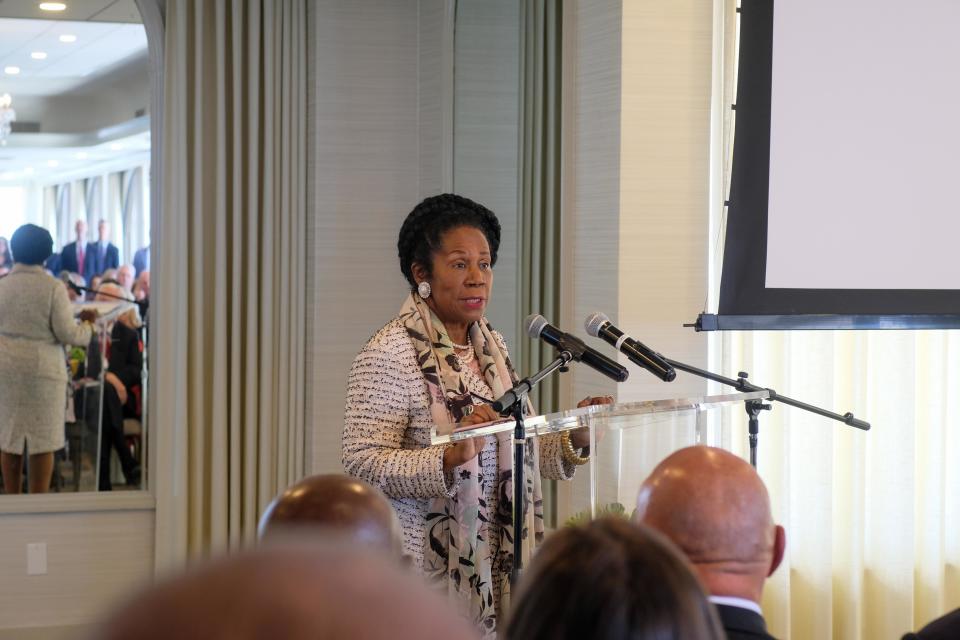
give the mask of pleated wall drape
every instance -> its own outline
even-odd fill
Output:
[[[199,2],[171,0],[166,4],[163,205],[158,218],[160,254],[154,257],[154,332],[157,411],[157,475],[158,561],[163,562],[253,543],[259,514],[276,492],[302,476],[304,427],[306,83],[305,0]]]
[[[759,469],[770,490],[776,518],[787,530],[788,552],[783,565],[769,581],[763,604],[771,631],[776,637],[842,639],[895,638],[960,605],[960,408],[960,333],[943,331],[729,333],[722,336],[723,371],[727,376],[746,369],[756,381],[790,396],[869,420],[873,427],[868,433],[779,404],[761,416]],[[745,423],[740,410],[723,425],[731,446],[745,453]]]
[[[521,161],[520,216],[520,317],[538,312],[552,322],[560,322],[560,285],[561,231],[560,227],[561,109],[561,53],[562,5],[559,0],[523,0],[521,18],[521,97],[520,154]],[[541,341],[532,341],[522,336],[518,343],[522,368],[532,374],[556,358],[555,349]],[[559,407],[559,386],[554,376],[542,381],[531,397],[540,412],[556,411]]]

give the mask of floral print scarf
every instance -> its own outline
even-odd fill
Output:
[[[498,442],[497,510],[489,513],[480,482],[479,456],[453,470],[459,478],[459,487],[454,497],[434,498],[428,509],[423,567],[427,575],[442,581],[445,576],[449,595],[461,604],[470,617],[485,634],[496,633],[496,621],[492,568],[495,564],[501,569],[499,590],[502,610],[509,604],[509,576],[513,561],[513,535],[512,430]],[[473,399],[463,378],[464,373],[444,326],[423,301],[411,293],[402,306],[400,318],[413,343],[429,394],[432,417],[436,424],[457,422],[473,410]],[[483,377],[496,398],[509,390],[517,380],[509,359],[500,348],[485,318],[469,327],[469,333]],[[524,565],[527,561],[534,542],[543,538],[543,511],[538,451],[535,440],[527,440],[524,473],[526,516],[520,534],[524,540]],[[496,558],[480,527],[484,523],[495,523],[489,530],[500,537]]]

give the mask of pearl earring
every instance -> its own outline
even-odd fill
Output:
[[[431,294],[431,286],[428,282],[424,281],[418,284],[417,290],[419,295],[422,299],[427,299]]]

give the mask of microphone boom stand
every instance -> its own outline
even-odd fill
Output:
[[[77,285],[71,282],[67,284],[71,289],[78,293],[85,292],[137,305],[142,317],[145,317],[148,302],[145,300],[133,300],[120,296],[101,291],[84,286]]]
[[[524,465],[526,436],[523,417],[523,403],[530,391],[542,380],[556,371],[564,372],[568,370],[567,366],[573,359],[573,354],[567,350],[561,350],[558,357],[537,373],[520,381],[509,391],[492,403],[492,407],[499,413],[513,416],[515,423],[513,443],[514,447],[514,494],[513,517],[514,524],[513,539],[513,563],[511,571],[511,584],[516,585],[522,570],[522,551],[523,547],[522,528],[525,517]]]
[[[742,371],[738,373],[738,379],[732,379],[667,358],[663,358],[666,362],[676,369],[735,388],[741,392],[767,391],[769,400],[779,402],[825,417],[842,422],[849,426],[868,431],[872,426],[867,422],[856,418],[849,411],[843,415],[781,395],[773,389],[757,386],[747,381],[748,373]],[[763,410],[770,410],[772,405],[766,404],[761,400],[749,400],[745,402],[748,418],[748,429],[750,452],[750,464],[756,468],[757,464],[757,452],[759,429],[759,412]]]

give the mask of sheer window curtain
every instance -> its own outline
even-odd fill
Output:
[[[960,331],[858,331],[792,332],[738,332],[711,335],[712,367],[733,378],[741,370],[749,372],[752,380],[793,397],[841,412],[848,411],[873,423],[873,430],[865,432],[779,404],[760,416],[759,470],[769,489],[776,518],[787,530],[787,554],[783,564],[768,582],[762,606],[771,631],[778,638],[868,639],[897,637],[960,605],[960,431],[957,419],[960,401]],[[730,148],[734,124],[728,105],[735,102],[736,0],[721,0],[725,11],[724,59],[723,142],[720,147],[723,183],[728,184]],[[720,427],[725,446],[747,458],[746,421],[742,410],[725,412]],[[721,263],[720,247],[715,247],[714,266]],[[715,237],[723,238],[720,219]]]
[[[165,399],[157,409],[157,474],[171,474],[157,481],[158,561],[163,565],[194,555],[253,544],[260,512],[278,491],[302,476],[304,459],[305,225],[306,4],[304,0],[199,2],[171,0],[166,3],[163,199],[154,269],[154,327],[156,396]]]

